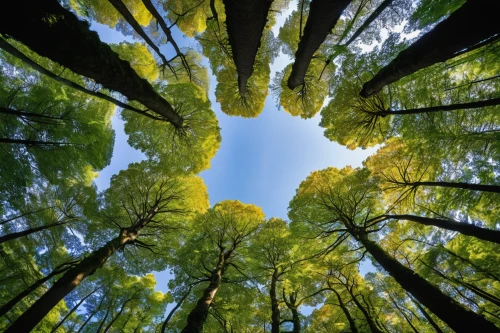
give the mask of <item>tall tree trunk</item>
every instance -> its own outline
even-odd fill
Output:
[[[48,124],[53,123],[57,123],[63,119],[61,117],[57,117],[46,115],[40,113],[36,113],[28,112],[24,110],[17,110],[9,108],[4,107],[0,107],[0,114],[5,114],[27,119],[31,118],[35,118],[46,119]]]
[[[449,230],[456,231],[464,235],[476,237],[476,238],[495,243],[500,244],[500,230],[496,230],[488,229],[476,226],[472,224],[457,222],[452,220],[432,218],[424,217],[420,216],[403,214],[404,215],[383,215],[384,218],[389,219],[393,219],[404,220],[419,223],[424,225],[428,225],[435,226],[440,228]]]
[[[221,251],[218,262],[215,269],[212,271],[210,284],[203,292],[202,297],[198,300],[194,309],[189,314],[187,318],[187,323],[181,333],[201,333],[211,304],[222,282],[222,277],[226,266],[229,264],[233,251]]]
[[[49,206],[51,207],[46,207],[32,211],[24,213],[21,214],[7,219],[5,220],[0,221],[0,225],[1,225],[26,216],[40,212],[45,210],[54,208],[54,206]]]
[[[106,311],[106,313],[104,317],[101,321],[96,331],[96,333],[100,333],[102,328],[104,325],[108,317],[111,310],[111,309],[114,305],[112,302],[108,307]]]
[[[336,24],[339,18],[342,14],[344,10],[352,0],[311,0],[309,15],[304,29],[304,33],[299,43],[298,48],[295,54],[295,61],[292,66],[292,70],[288,82],[288,87],[292,90],[297,87],[304,84],[304,78],[312,58],[314,54],[324,41]]]
[[[30,294],[39,287],[49,280],[57,275],[62,273],[68,270],[72,266],[63,267],[64,264],[54,269],[51,273],[38,280],[33,284],[24,290],[0,308],[0,317],[4,316],[7,312],[11,310],[16,304]]]
[[[51,288],[17,319],[5,332],[10,333],[29,332],[43,319],[46,314],[70,292],[75,288],[88,276],[94,273],[98,268],[102,267],[109,257],[115,253],[118,249],[123,248],[126,244],[134,241],[138,233],[133,234],[124,229],[119,236],[105,244],[104,246],[97,250],[81,261],[74,267],[69,270],[59,279],[55,282]]]
[[[39,54],[48,58],[70,69],[74,72],[91,78],[104,87],[111,90],[120,92],[130,100],[136,100],[171,123],[177,128],[181,128],[184,120],[176,113],[171,105],[153,89],[150,83],[138,76],[128,62],[121,60],[117,54],[106,44],[101,42],[97,33],[89,30],[89,23],[80,20],[72,13],[61,6],[57,0],[41,0],[32,3],[28,6],[21,2],[12,2],[10,10],[0,12],[0,33],[10,36],[18,40]],[[30,29],[24,27],[29,21]]]
[[[475,191],[479,191],[495,193],[500,193],[500,185],[493,185],[475,184],[459,182],[449,182],[439,181],[435,182],[427,181],[423,181],[421,182],[415,182],[405,183],[405,185],[412,186],[420,186],[439,187],[454,188],[470,190]]]
[[[363,231],[351,233],[365,248],[380,265],[407,291],[411,294],[422,304],[430,310],[450,327],[458,333],[470,333],[470,327],[474,327],[477,332],[488,333],[498,333],[500,331],[495,325],[484,318],[484,317],[466,309],[460,304],[452,298],[444,294],[436,287],[389,255],[377,244],[369,239],[367,233]]]
[[[467,49],[482,41],[500,33],[500,25],[490,23],[497,19],[497,14],[500,10],[500,5],[499,1],[481,0],[469,0],[446,19],[438,24],[430,31],[424,35],[406,49],[400,52],[394,60],[383,68],[369,81],[365,83],[361,92],[361,96],[366,98],[378,92],[385,86],[419,70],[454,57],[457,52]]]
[[[417,301],[409,294],[408,295],[408,296],[415,305],[424,316],[429,323],[435,330],[438,333],[444,333],[439,326],[433,319],[430,315],[421,304]]]
[[[339,293],[333,288],[329,289],[334,292],[339,302],[339,305],[346,317],[349,323],[350,327],[352,333],[357,333],[359,332],[355,324],[355,322],[353,318],[350,314],[348,310]]]
[[[271,284],[269,292],[271,301],[271,309],[272,313],[271,317],[272,321],[271,326],[271,333],[279,333],[280,331],[280,314],[279,303],[277,297],[277,293],[276,288],[278,280],[278,270],[274,269],[271,279]]]
[[[54,227],[64,225],[71,222],[72,221],[67,221],[63,222],[58,222],[38,227],[28,229],[23,231],[11,233],[3,236],[0,236],[0,244],[9,241],[26,236],[30,235],[30,234],[34,233]]]
[[[20,144],[28,146],[56,146],[75,145],[77,145],[73,143],[57,142],[46,141],[32,140],[14,139],[6,138],[0,138],[0,144]]]
[[[112,5],[120,14],[125,19],[128,24],[130,24],[136,33],[143,38],[146,43],[153,49],[163,62],[163,65],[166,65],[168,62],[164,55],[163,55],[158,47],[149,37],[142,28],[133,15],[128,9],[125,4],[120,0],[108,0]]]
[[[406,321],[414,332],[415,333],[419,333],[419,332],[415,327],[408,316],[407,315],[401,308],[394,299],[391,295],[392,294],[388,293],[390,299],[394,306],[395,306],[405,319]]]
[[[472,102],[455,104],[447,105],[443,105],[430,107],[400,110],[390,110],[374,112],[374,113],[383,117],[389,115],[402,115],[415,114],[428,113],[459,110],[470,109],[483,108],[483,107],[499,105],[500,103],[500,98],[491,99],[480,101]],[[500,188],[496,191],[500,192]]]
[[[173,315],[175,312],[182,304],[189,295],[193,286],[191,284],[188,289],[188,290],[179,301],[171,311],[170,311],[162,325],[161,329],[161,333],[165,333],[166,332],[166,328]]]
[[[230,45],[231,45],[233,59],[238,73],[238,85],[240,94],[245,94],[247,90],[247,82],[253,72],[253,68],[257,52],[261,44],[261,40],[264,28],[267,22],[267,17],[272,1],[273,0],[222,0],[225,6],[227,31]]]
[[[10,44],[6,42],[3,38],[0,38],[0,48],[17,58],[23,62],[37,71],[43,74],[60,83],[75,89],[89,95],[103,99],[112,103],[124,109],[131,111],[156,119],[160,119],[149,114],[142,110],[137,109],[112,97],[97,91],[90,90],[74,82],[64,78],[51,72],[38,64]]]
[[[384,0],[370,15],[357,30],[351,37],[344,45],[345,46],[349,46],[372,22],[376,20],[381,13],[388,7],[392,4],[393,0]]]
[[[98,290],[101,288],[96,288],[84,297],[70,310],[68,314],[55,325],[52,329],[50,333],[54,333],[65,321],[72,313],[74,313],[85,300],[92,295]]]
[[[128,303],[134,299],[134,297],[127,299],[122,305],[118,313],[117,314],[106,327],[104,330],[104,333],[108,332],[108,331],[114,323],[119,317],[123,312],[127,303]]]
[[[108,293],[110,292],[111,288],[109,288],[102,296],[97,307],[96,308],[87,318],[85,321],[80,327],[77,332],[78,333],[80,333],[87,324],[93,317],[98,312],[99,312],[104,301]]]
[[[366,320],[369,328],[372,333],[384,333],[379,328],[366,308],[357,300],[356,296],[348,286],[345,286],[347,290],[351,296],[351,298],[355,304],[362,313]]]

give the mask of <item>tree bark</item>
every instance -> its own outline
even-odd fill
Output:
[[[261,40],[264,28],[267,22],[267,17],[272,1],[273,0],[222,0],[225,6],[227,31],[230,45],[231,45],[233,59],[237,69],[239,93],[243,95],[247,90],[247,83],[253,72],[253,68],[257,52],[261,44]]]
[[[65,222],[59,222],[46,225],[38,227],[28,229],[23,231],[11,233],[3,236],[0,236],[0,244],[9,241],[26,236],[30,235],[30,234],[34,233],[54,227],[64,225],[71,222],[72,221],[67,221]]]
[[[382,69],[369,81],[365,83],[360,93],[361,97],[368,97],[378,92],[385,86],[419,70],[454,57],[456,53],[469,48],[480,42],[500,33],[500,25],[490,23],[497,19],[497,14],[500,10],[500,3],[496,1],[482,0],[467,0],[461,7],[406,49],[400,52],[394,60]]]
[[[9,11],[1,11],[0,16],[0,33],[7,35],[18,40],[42,56],[47,57],[81,75],[87,76],[108,89],[119,92],[131,100],[136,100],[168,121],[177,128],[183,128],[183,119],[174,110],[172,106],[154,90],[150,83],[138,76],[128,62],[121,60],[117,54],[106,44],[101,42],[96,32],[90,31],[88,23],[80,20],[72,13],[64,8],[55,0],[39,0],[27,6],[20,2],[12,2],[12,6]],[[30,29],[25,26],[29,21]]]
[[[436,182],[425,181],[423,182],[415,182],[405,183],[405,185],[412,186],[424,186],[437,187],[456,188],[470,190],[475,191],[479,191],[495,193],[500,193],[500,185],[493,185],[475,184],[456,182],[444,182],[440,181]]]
[[[19,59],[27,65],[39,72],[64,85],[65,85],[89,95],[103,99],[112,103],[124,109],[135,112],[140,114],[158,119],[158,118],[145,113],[145,111],[137,109],[112,97],[97,91],[90,90],[74,82],[57,75],[51,72],[38,64],[7,42],[2,38],[0,38],[0,48]]]
[[[64,268],[64,269],[60,266],[55,269],[49,274],[40,279],[17,295],[12,299],[0,308],[0,318],[13,308],[16,304],[34,291],[55,276],[64,272],[68,270],[70,266]]]
[[[403,265],[389,255],[377,244],[369,239],[367,233],[363,231],[352,232],[352,234],[365,248],[372,256],[402,287],[416,298],[421,303],[447,324],[447,325],[458,333],[470,333],[470,327],[474,327],[476,331],[484,333],[498,333],[500,331],[495,325],[484,318],[484,317],[466,309],[452,298],[444,294],[436,287],[416,273]]]
[[[133,242],[138,234],[130,234],[125,230],[119,236],[105,244],[105,245],[91,254],[74,267],[67,271],[60,279],[55,282],[51,288],[17,319],[5,332],[10,333],[29,332],[43,319],[46,314],[70,292],[75,288],[88,276],[94,273],[98,268],[102,267],[109,257],[119,249],[124,247],[128,243]]]
[[[168,62],[164,55],[162,54],[160,50],[156,45],[149,37],[142,28],[133,15],[128,9],[124,3],[120,0],[108,0],[112,5],[122,16],[131,27],[135,30],[138,35],[142,37],[147,44],[153,49],[163,62],[163,65],[166,65]]]
[[[428,113],[459,110],[470,109],[483,108],[483,107],[499,105],[500,103],[500,97],[492,99],[474,102],[454,104],[448,105],[443,105],[430,107],[420,108],[401,110],[394,110],[378,111],[374,113],[383,117],[389,115],[402,115],[415,114]],[[497,191],[500,192],[500,186],[497,186]]]
[[[229,264],[233,251],[221,251],[216,267],[212,272],[211,277],[211,281],[208,287],[203,292],[202,297],[198,300],[194,309],[189,314],[187,318],[187,323],[181,333],[201,333],[208,314],[209,309],[216,294],[221,285],[225,267]]]
[[[430,315],[421,304],[417,301],[410,295],[408,293],[408,295],[411,300],[419,310],[424,316],[429,323],[435,330],[438,333],[444,333],[439,326],[433,319]]]
[[[101,288],[96,288],[84,297],[70,310],[68,314],[55,325],[52,329],[50,333],[54,333],[65,321],[72,313],[74,313],[85,300],[92,295],[98,290]]]
[[[295,61],[292,66],[292,70],[288,82],[288,87],[292,90],[297,87],[304,84],[304,78],[312,58],[314,54],[325,40],[327,36],[334,27],[345,9],[352,0],[312,0],[310,6],[309,16],[304,29],[304,33],[299,43],[298,48],[295,54]]]
[[[335,294],[339,302],[339,305],[346,317],[349,323],[350,327],[352,333],[357,333],[359,332],[355,324],[355,322],[353,318],[350,314],[348,310],[339,293],[333,288],[331,288],[331,292],[332,290]]]
[[[384,215],[382,216],[388,219],[396,219],[409,221],[427,225],[435,226],[441,228],[449,230],[456,231],[464,235],[476,237],[476,238],[495,243],[500,244],[500,230],[496,230],[488,229],[476,226],[472,224],[458,222],[450,220],[424,217],[420,216],[403,214],[404,215]]]
[[[277,297],[277,293],[276,288],[278,280],[278,270],[274,269],[271,279],[271,284],[269,292],[271,301],[271,310],[272,312],[271,317],[272,321],[271,326],[271,333],[279,333],[280,331],[280,314],[279,303]]]

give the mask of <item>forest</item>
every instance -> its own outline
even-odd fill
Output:
[[[0,13],[0,331],[8,333],[40,332],[265,333],[487,333],[500,332],[500,105],[500,0],[41,0],[8,2]],[[261,207],[232,198],[210,203],[207,186],[199,174],[208,169],[223,140],[215,103],[225,115],[251,120],[261,116],[267,99],[287,116],[305,120],[318,116],[324,137],[353,151],[377,148],[361,165],[310,170],[289,199],[288,219],[265,215]],[[113,174],[108,189],[100,190],[94,181],[121,151],[116,149],[112,120],[116,113],[123,122],[128,144],[147,157]],[[128,38],[120,43],[105,43],[93,28],[97,24]],[[170,274],[167,292],[159,290],[155,271]],[[280,55],[289,60],[284,69],[272,73],[272,65]],[[211,78],[215,84],[215,101],[208,98]]]

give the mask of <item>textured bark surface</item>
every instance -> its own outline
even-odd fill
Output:
[[[304,84],[304,78],[312,58],[315,53],[324,41],[329,33],[333,29],[344,10],[352,0],[311,0],[309,15],[304,30],[304,34],[299,43],[297,51],[295,54],[295,61],[292,66],[292,70],[288,82],[288,87],[292,90],[297,87]]]
[[[134,240],[137,235],[130,235],[124,232],[120,236],[110,241],[87,257],[74,267],[69,270],[59,279],[55,282],[51,288],[17,319],[6,331],[6,333],[11,333],[30,332],[45,316],[48,312],[70,292],[80,284],[86,277],[90,275],[103,265],[112,254],[129,242]]]
[[[424,316],[429,323],[435,330],[438,333],[444,333],[439,326],[433,319],[430,315],[421,304],[417,301],[410,295],[409,297],[411,300],[419,310]]]
[[[367,234],[363,232],[359,232],[353,235],[365,248],[373,257],[402,287],[416,298],[420,303],[426,307],[442,320],[457,333],[471,333],[471,326],[475,331],[485,333],[499,333],[500,329],[480,315],[466,309],[452,298],[442,293],[439,289],[411,270],[400,263],[395,259],[390,256],[378,245],[369,239]]]
[[[271,317],[272,321],[271,326],[271,333],[279,333],[280,331],[280,314],[279,303],[277,297],[277,293],[276,288],[278,280],[278,273],[277,269],[274,269],[273,274],[271,278],[271,284],[269,292],[271,301],[271,313],[272,311]]]
[[[140,78],[127,62],[120,59],[117,53],[113,52],[107,44],[101,42],[96,32],[90,31],[88,22],[81,21],[72,13],[64,8],[55,0],[41,0],[33,2],[28,6],[21,2],[12,2],[11,10],[0,12],[0,33],[10,36],[21,42],[39,54],[48,58],[70,69],[76,73],[89,77],[108,89],[119,92],[131,100],[136,100],[171,123],[177,128],[181,128],[184,120],[175,112],[170,104],[154,90],[152,86],[144,79]]]
[[[238,75],[238,83],[240,95],[246,93],[246,87],[248,80],[253,72],[253,68],[257,52],[261,44],[261,39],[264,28],[267,22],[267,17],[272,1],[273,0],[222,0],[225,6],[227,31],[232,52],[233,59],[235,63]]]
[[[187,324],[182,331],[182,333],[201,333],[211,304],[216,294],[222,283],[222,278],[225,268],[230,261],[233,251],[222,251],[220,255],[215,269],[212,271],[210,284],[203,292],[202,297],[198,300],[194,309],[189,314],[187,318]]]
[[[472,47],[478,43],[500,33],[500,25],[491,23],[497,21],[500,10],[500,2],[487,0],[469,0],[446,19],[438,24],[430,31],[424,35],[406,49],[400,52],[396,58],[383,68],[369,81],[365,83],[360,93],[361,97],[368,97],[378,92],[385,86],[417,71],[432,65],[452,58],[459,52]]]
[[[410,221],[426,225],[430,225],[449,230],[456,231],[464,235],[476,237],[476,238],[495,243],[500,244],[500,230],[488,229],[476,226],[472,224],[458,222],[450,220],[444,219],[431,218],[413,215],[403,214],[405,215],[385,215],[385,217],[392,219],[396,219]]]

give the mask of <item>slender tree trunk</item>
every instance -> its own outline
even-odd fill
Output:
[[[4,39],[0,38],[0,48],[17,58],[23,62],[37,71],[62,84],[70,87],[77,90],[89,95],[108,101],[124,109],[138,113],[149,117],[155,119],[160,119],[149,114],[142,110],[137,109],[112,97],[97,91],[90,90],[74,82],[64,78],[51,72],[38,64],[7,42]]]
[[[2,221],[0,221],[0,225],[7,223],[20,218],[43,211],[45,210],[55,208],[52,206],[48,207],[47,207],[39,209],[25,213],[18,215]]]
[[[170,311],[162,325],[161,329],[161,333],[165,333],[166,332],[166,328],[169,322],[176,311],[182,304],[189,295],[191,291],[192,287],[192,284],[188,289],[188,290],[179,301],[174,308]]]
[[[273,0],[222,0],[225,6],[227,31],[230,45],[231,45],[233,59],[238,73],[238,85],[240,94],[245,94],[247,90],[247,82],[253,72],[253,68],[257,52],[261,44],[261,40],[264,28],[267,22],[267,17],[272,1]]]
[[[201,333],[211,304],[222,282],[222,278],[225,268],[230,261],[233,251],[221,251],[216,268],[212,272],[210,285],[203,291],[202,297],[198,300],[194,309],[189,314],[187,318],[187,324],[182,331],[182,333]]]
[[[27,236],[34,233],[54,227],[64,225],[71,222],[72,221],[67,221],[65,222],[58,222],[38,227],[28,229],[23,231],[11,233],[3,236],[0,236],[0,244],[9,241],[19,238]]]
[[[429,323],[435,330],[438,333],[444,333],[439,326],[433,319],[430,315],[421,304],[417,301],[409,294],[407,295],[423,315]]]
[[[469,86],[469,89],[474,84],[483,82],[495,79],[500,78],[500,75],[496,75],[494,76],[482,79],[476,80],[463,84],[456,86],[450,87],[443,90],[444,91],[448,91],[463,87],[468,86]]]
[[[496,281],[500,282],[500,277],[486,269],[483,268],[472,262],[472,261],[457,254],[443,246],[438,246],[447,253],[471,266],[476,272],[481,272],[484,276]]]
[[[100,323],[98,329],[97,327],[96,333],[100,333],[102,328],[104,325],[114,304],[113,303],[108,306],[106,313],[104,317]]]
[[[52,328],[51,333],[54,333],[65,321],[72,313],[74,313],[85,300],[92,295],[98,290],[101,288],[96,288],[80,300],[69,312],[66,316],[62,319]]]
[[[278,280],[278,270],[274,269],[271,279],[271,284],[269,292],[271,301],[271,309],[272,313],[271,317],[272,321],[271,328],[271,333],[279,333],[280,331],[280,316],[279,301],[278,303],[276,288]]]
[[[6,333],[12,333],[29,332],[43,319],[46,314],[70,292],[75,288],[88,276],[94,273],[98,268],[102,267],[109,257],[115,253],[118,249],[123,248],[126,244],[134,241],[137,235],[128,233],[124,230],[119,236],[107,243],[102,247],[91,254],[74,267],[67,271],[60,279],[56,281],[50,289],[17,319],[6,331]]]
[[[7,35],[18,40],[39,54],[48,58],[70,69],[74,72],[91,78],[104,87],[111,90],[120,92],[130,100],[136,100],[171,123],[177,128],[181,128],[184,120],[176,113],[171,105],[153,89],[150,83],[138,76],[128,62],[121,60],[117,54],[106,44],[101,42],[97,33],[89,30],[89,23],[80,20],[72,13],[61,6],[57,0],[41,0],[32,3],[28,6],[21,2],[12,2],[10,10],[0,12],[0,33]],[[30,25],[30,29],[24,29],[27,21]]]
[[[479,239],[495,243],[500,244],[500,230],[495,230],[478,227],[472,224],[465,223],[444,219],[431,218],[413,215],[408,215],[383,215],[387,219],[393,219],[404,220],[419,223],[424,225],[428,225],[435,226],[440,228],[458,232],[464,235],[471,236],[475,237]]]
[[[311,0],[309,15],[304,29],[304,33],[299,43],[298,48],[295,54],[295,61],[292,66],[292,70],[288,82],[289,89],[293,89],[304,84],[304,78],[312,58],[314,54],[324,41],[336,24],[339,18],[342,14],[344,10],[352,0]]]
[[[40,279],[17,295],[12,299],[0,308],[0,317],[4,316],[7,312],[11,310],[15,305],[23,299],[52,278],[59,274],[60,274],[68,270],[70,266],[62,268],[62,266],[59,266],[49,274]]]
[[[15,110],[10,108],[0,107],[0,114],[4,114],[11,115],[22,118],[34,118],[47,119],[48,121],[52,121],[57,122],[62,120],[63,119],[59,117],[55,117],[38,113],[36,113],[28,112],[24,110]]]
[[[349,323],[350,327],[352,333],[357,333],[359,332],[355,324],[355,322],[353,318],[350,314],[348,310],[339,293],[333,288],[331,288],[331,292],[332,290],[335,294],[339,302],[339,305],[346,317]]]
[[[127,299],[122,305],[118,313],[117,314],[106,327],[104,330],[104,333],[108,332],[108,331],[114,323],[119,317],[123,312],[127,303],[128,303],[134,299],[134,297]]]
[[[459,110],[483,108],[484,107],[498,105],[500,104],[500,98],[491,99],[480,101],[447,105],[443,105],[430,107],[420,108],[401,110],[389,110],[377,112],[376,113],[383,117],[389,115],[404,115],[415,114],[428,113]],[[494,192],[500,192],[500,186],[497,186],[498,190]]]
[[[350,290],[348,286],[345,286],[347,290],[351,296],[352,299],[355,304],[362,313],[366,320],[369,328],[372,333],[383,333],[379,328],[371,316],[368,312],[366,308],[359,302],[354,294],[351,289]]]
[[[345,46],[349,46],[355,39],[359,37],[364,30],[374,21],[375,21],[382,12],[392,4],[393,0],[384,0],[370,15],[357,30],[351,37],[344,45]]]
[[[415,327],[408,316],[407,315],[401,308],[389,293],[388,294],[390,299],[394,306],[395,306],[405,319],[406,321],[414,332],[415,333],[419,333],[419,332]]]
[[[109,293],[111,289],[108,289],[102,296],[100,301],[99,302],[99,303],[95,310],[89,315],[85,321],[80,327],[77,332],[78,333],[80,333],[87,324],[93,317],[98,312],[99,312],[103,303],[105,299],[107,294]]]
[[[0,144],[20,144],[28,146],[58,146],[58,147],[62,146],[75,145],[74,143],[56,142],[47,141],[31,140],[16,139],[4,138],[0,138]]]
[[[142,28],[133,15],[128,9],[124,3],[120,0],[108,0],[112,5],[122,16],[127,22],[136,32],[156,53],[162,61],[165,66],[168,62],[164,55],[162,54],[160,50],[156,45],[149,37]]]
[[[365,248],[373,257],[403,288],[411,294],[422,304],[430,310],[454,330],[458,333],[470,333],[470,327],[474,327],[476,331],[484,333],[498,333],[500,330],[492,323],[487,320],[482,316],[475,313],[465,308],[452,298],[444,294],[436,287],[389,255],[377,244],[369,239],[367,232],[361,231],[352,234]]]
[[[394,60],[378,72],[373,79],[365,83],[361,92],[361,96],[366,98],[378,92],[385,86],[419,70],[454,57],[458,52],[471,47],[480,42],[500,33],[500,26],[496,24],[489,24],[497,19],[497,14],[500,10],[500,3],[496,1],[484,0],[469,0],[461,7],[406,49],[400,52]]]
[[[124,332],[124,330],[127,324],[132,316],[132,313],[130,313],[127,317],[122,326],[120,330],[120,332]]]
[[[404,184],[410,186],[418,186],[439,187],[454,188],[470,190],[475,191],[479,191],[496,193],[500,193],[500,185],[493,185],[475,184],[456,182],[445,182],[439,181],[437,182],[425,181],[422,182],[413,182]]]

